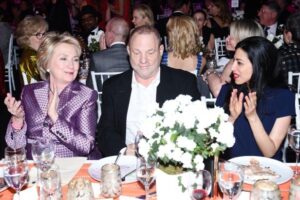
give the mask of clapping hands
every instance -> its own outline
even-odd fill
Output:
[[[243,106],[244,105],[245,111],[245,115],[249,121],[251,119],[257,114],[256,111],[257,99],[256,92],[249,92],[247,97],[246,95],[245,97],[245,101],[243,104],[244,95],[243,93],[237,94],[237,89],[233,89],[232,93],[231,94],[229,109],[230,111],[230,117],[232,122],[234,122],[238,117],[241,114]]]

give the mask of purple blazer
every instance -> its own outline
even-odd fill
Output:
[[[58,114],[58,119],[54,124],[47,115],[49,87],[49,81],[44,81],[24,86],[21,97],[21,101],[25,112],[25,122],[21,130],[15,131],[9,122],[5,139],[8,146],[15,148],[26,147],[28,155],[31,159],[31,143],[39,137],[46,137],[52,139],[55,143],[55,152],[57,157],[88,156],[95,146],[95,134],[97,119],[96,108],[97,92],[92,90],[78,82],[74,81],[67,86],[59,95]]]

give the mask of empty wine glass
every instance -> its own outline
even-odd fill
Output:
[[[196,179],[194,184],[190,185],[188,189],[191,197],[191,200],[202,200],[206,198],[210,194],[212,186],[212,177],[209,171],[205,170],[201,170],[196,173]]]
[[[150,185],[154,182],[155,178],[155,162],[146,161],[143,157],[138,157],[137,160],[137,168],[136,172],[137,180],[138,180],[144,185],[146,194],[145,200],[149,200],[150,198],[149,192],[150,188]]]
[[[19,200],[20,198],[20,191],[25,184],[27,183],[28,179],[28,166],[26,161],[19,162],[15,163],[9,163],[5,162],[4,171],[4,178],[8,186],[12,188],[16,191],[17,197]]]
[[[243,175],[244,177],[243,171],[239,165],[229,162],[224,162],[219,164],[218,177],[218,183],[221,190],[224,196],[224,198],[227,197],[231,200],[237,196],[238,196],[241,191],[243,183]]]
[[[15,163],[26,161],[26,150],[25,148],[21,148],[15,149],[8,147],[6,147],[5,150],[5,161],[8,165],[9,163],[13,164],[17,164]]]
[[[295,151],[296,155],[296,166],[295,175],[296,175],[300,174],[298,172],[298,165],[300,149],[300,130],[295,130],[288,133],[289,146]]]
[[[46,170],[54,163],[55,153],[55,146],[53,141],[46,138],[38,138],[32,145],[32,155],[33,159],[37,166],[38,170]]]

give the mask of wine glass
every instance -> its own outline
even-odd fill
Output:
[[[143,158],[141,156],[137,158],[137,168],[136,172],[137,180],[138,180],[144,185],[146,194],[145,200],[149,200],[150,198],[149,192],[150,186],[154,181],[155,179],[155,162],[148,161]]]
[[[289,146],[295,151],[296,155],[296,166],[295,175],[296,175],[300,174],[298,172],[298,165],[300,149],[300,130],[295,130],[288,133]]]
[[[54,163],[55,153],[55,146],[53,141],[46,138],[39,138],[33,143],[32,144],[32,155],[33,159],[37,166],[38,170],[46,170]]]
[[[61,199],[62,195],[61,188],[61,181],[59,169],[58,165],[54,164],[53,164],[46,170],[41,172],[40,177],[40,199],[43,200]]]
[[[15,149],[8,147],[6,147],[5,150],[5,161],[8,165],[9,163],[11,164],[15,164],[19,162],[22,162],[26,160],[26,150],[25,148],[21,148]]]
[[[4,178],[8,186],[12,188],[16,191],[17,197],[19,200],[20,198],[20,191],[25,184],[27,183],[28,179],[28,171],[29,173],[27,162],[25,161],[19,161],[21,162],[13,163],[9,163],[5,162],[4,171]]]
[[[238,196],[241,191],[243,183],[243,178],[244,174],[242,168],[238,165],[231,162],[223,162],[219,164],[218,177],[218,183],[221,190],[224,196],[228,197],[231,200],[235,197]]]
[[[144,138],[143,133],[139,131],[138,131],[135,137],[135,144],[136,156],[138,157],[142,155],[139,153],[139,144],[141,139]]]
[[[191,200],[202,200],[206,198],[210,194],[212,186],[212,177],[209,171],[205,170],[201,170],[196,173],[196,179],[194,184],[190,185],[188,189],[190,194]]]

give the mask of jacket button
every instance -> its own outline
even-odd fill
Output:
[[[44,122],[43,125],[44,127],[48,127],[48,123],[46,122]]]

